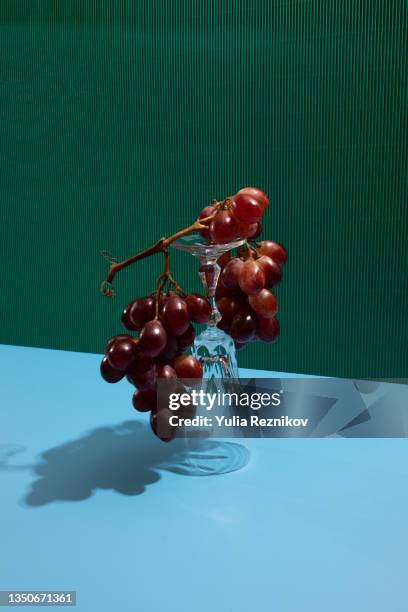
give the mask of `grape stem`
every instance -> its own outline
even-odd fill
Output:
[[[159,313],[159,309],[161,294],[164,287],[169,278],[170,271],[169,270],[169,260],[170,258],[168,250],[164,249],[163,251],[164,259],[163,271],[158,278],[156,284],[155,307],[155,318],[158,319]]]
[[[251,257],[255,257],[257,256],[257,252],[255,248],[247,241],[245,245],[247,249],[250,258]]]
[[[158,278],[156,282],[155,303],[155,319],[159,319],[159,310],[161,295],[164,289],[167,282],[169,282],[169,285],[174,287],[177,293],[182,295],[185,298],[186,294],[179,285],[174,279],[170,272],[169,263],[170,259],[170,255],[167,249],[163,250],[164,256],[164,264],[163,271]]]
[[[121,262],[116,262],[112,261],[110,265],[107,277],[103,280],[100,286],[100,292],[107,297],[113,297],[115,293],[112,283],[116,274],[127,267],[134,263],[157,253],[161,252],[165,254],[165,267],[166,265],[166,252],[167,254],[167,266],[168,264],[168,257],[167,248],[176,240],[190,233],[206,228],[211,221],[215,217],[217,210],[225,203],[223,202],[216,202],[214,205],[216,212],[202,219],[196,221],[189,226],[166,238],[159,239],[155,244],[131,257]],[[160,284],[159,279],[163,281],[163,276],[165,275],[164,283],[160,290],[161,291],[168,278],[176,289],[183,293],[181,289],[174,280],[168,269],[167,271],[161,274],[158,280],[158,287]]]
[[[246,241],[242,246],[246,253],[246,258],[252,258],[257,257],[257,252],[255,248],[248,242],[250,241]]]

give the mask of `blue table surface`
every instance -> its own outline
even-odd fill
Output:
[[[1,408],[0,417],[0,590],[76,590],[78,611],[231,611],[396,612],[408,610],[407,561],[408,442],[404,439],[256,439],[245,441],[251,459],[240,471],[208,477],[186,475],[177,469],[179,458],[171,444],[162,444],[147,431],[147,416],[137,414],[130,405],[131,389],[126,382],[111,386],[99,379],[99,355],[0,345]],[[244,370],[244,376],[263,373]]]

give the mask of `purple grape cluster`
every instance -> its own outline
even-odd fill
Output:
[[[157,385],[160,378],[182,392],[181,379],[201,379],[203,374],[202,364],[187,352],[195,338],[194,323],[207,323],[211,314],[211,305],[205,297],[195,293],[184,295],[170,274],[167,260],[167,266],[158,280],[164,279],[163,290],[167,282],[178,290],[163,292],[159,288],[154,294],[132,300],[123,311],[122,322],[128,333],[115,336],[108,341],[101,365],[101,374],[106,382],[115,383],[125,378],[135,387],[132,401],[135,409],[142,412],[150,412],[150,421],[153,432],[163,441],[169,441],[175,436],[176,428],[169,425],[169,408],[158,409]],[[276,340],[280,331],[276,315],[278,308],[277,300],[271,290],[281,281],[283,264],[287,261],[287,253],[279,243],[266,240],[256,242],[262,231],[261,218],[269,204],[268,196],[258,188],[247,187],[240,190],[233,196],[204,208],[199,214],[197,222],[147,250],[150,254],[162,250],[181,235],[198,229],[207,243],[224,244],[236,239],[244,239],[248,242],[238,250],[236,257],[226,253],[218,260],[222,270],[216,292],[217,304],[222,317],[218,325],[234,339],[237,349],[256,339],[269,343]],[[195,413],[191,405],[179,409],[179,416],[189,417]],[[137,260],[133,257],[121,263],[121,269]],[[109,286],[114,273],[106,281]],[[105,294],[113,295],[109,289]],[[138,255],[146,256],[146,251]]]
[[[222,317],[218,325],[222,329],[234,339],[237,348],[241,348],[249,342],[256,340],[261,340],[265,342],[274,342],[280,334],[279,322],[275,316],[278,310],[278,304],[276,298],[270,289],[275,286],[281,281],[282,275],[281,267],[287,261],[287,254],[285,250],[280,244],[270,241],[261,241],[255,249],[246,247],[238,250],[237,257],[231,257],[229,253],[224,254],[218,262],[222,269],[216,292],[217,305]]]
[[[170,441],[176,433],[175,428],[170,427],[167,414],[160,414],[157,403],[157,379],[167,380],[176,389],[179,385],[179,379],[202,379],[202,363],[186,352],[193,342],[196,334],[192,323],[207,323],[211,313],[211,305],[205,297],[194,292],[183,297],[172,291],[160,295],[158,300],[156,294],[138,298],[129,303],[122,313],[122,323],[129,332],[138,332],[139,335],[123,334],[112,337],[105,346],[105,355],[101,363],[101,375],[107,383],[116,383],[125,377],[136,388],[133,394],[132,402],[135,409],[142,412],[151,411],[150,421],[153,432],[164,441]],[[156,316],[156,301],[158,311]],[[188,406],[185,411],[191,411]]]

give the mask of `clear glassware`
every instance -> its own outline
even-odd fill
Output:
[[[215,378],[238,379],[238,371],[235,346],[231,337],[216,326],[221,319],[221,315],[216,304],[215,293],[220,272],[220,267],[217,263],[217,259],[224,253],[244,244],[245,240],[238,240],[225,244],[207,244],[199,234],[194,233],[186,236],[174,242],[172,246],[177,249],[188,252],[198,258],[200,264],[199,273],[206,295],[212,307],[212,314],[205,330],[196,337],[191,353],[202,362],[204,371],[203,378],[208,379]]]
[[[210,383],[214,379],[222,379],[217,382],[217,390],[230,391],[230,385],[239,380],[239,375],[234,342],[230,336],[216,326],[222,317],[216,305],[215,294],[221,268],[217,263],[217,259],[224,253],[244,244],[245,240],[238,240],[225,244],[207,244],[199,234],[190,234],[178,240],[171,245],[175,248],[190,253],[199,260],[199,274],[207,297],[212,307],[212,312],[207,326],[195,339],[191,352],[203,364],[203,377],[202,386],[206,391],[215,390]],[[185,451],[177,469],[188,475],[215,475],[240,470],[249,462],[250,454],[246,443],[239,443],[224,439],[218,439],[210,426],[207,431],[200,429],[200,440],[191,436],[191,431],[183,431]],[[218,407],[217,413],[229,417],[236,413],[234,407]],[[243,439],[244,435],[237,427],[235,437]]]

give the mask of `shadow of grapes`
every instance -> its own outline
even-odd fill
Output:
[[[235,471],[248,463],[249,453],[246,448],[237,443],[212,440],[177,438],[167,445],[154,437],[147,423],[136,421],[126,421],[117,425],[97,428],[76,439],[46,450],[40,456],[38,461],[32,465],[10,465],[6,455],[0,463],[0,470],[31,470],[36,476],[24,498],[25,506],[36,507],[45,505],[55,501],[81,501],[90,497],[98,490],[111,490],[126,496],[136,496],[142,494],[148,486],[160,481],[160,471],[165,470],[183,475],[209,474],[214,475]],[[16,454],[16,450],[8,453],[8,455]]]

